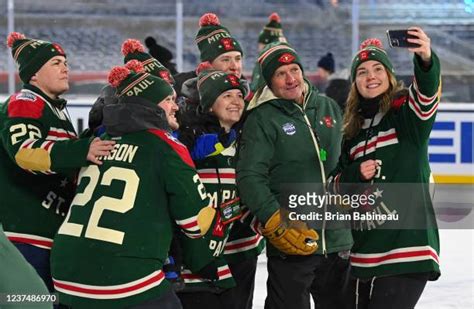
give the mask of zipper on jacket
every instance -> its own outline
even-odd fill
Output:
[[[365,144],[364,147],[363,152],[363,156],[365,159],[367,149],[368,141],[372,138],[373,128],[374,121],[377,114],[372,117],[369,127],[366,132]],[[376,148],[376,144],[375,146],[374,151],[374,160],[375,158]],[[374,184],[374,176],[371,180],[371,184]]]
[[[321,175],[324,193],[326,189],[326,180],[324,166],[321,160],[320,153],[319,145],[316,138],[315,133],[313,132],[311,124],[305,112],[304,111],[304,107],[306,106],[307,100],[305,100],[303,107],[303,108],[296,103],[294,103],[301,111],[307,125],[309,129],[317,155],[320,166],[321,171]],[[323,216],[322,236],[322,250],[323,254],[327,257],[327,250],[326,246],[325,233],[326,223],[325,216]],[[325,203],[324,205],[324,212],[325,214],[327,210],[327,206]],[[309,95],[306,97],[309,98]]]

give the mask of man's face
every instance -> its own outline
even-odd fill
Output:
[[[176,99],[176,93],[173,94],[168,96],[159,103],[158,102],[158,106],[162,108],[165,112],[167,121],[170,127],[173,131],[178,129],[179,128],[179,124],[176,118],[176,113],[179,109],[179,108],[175,101]]]
[[[356,83],[357,89],[361,96],[367,99],[376,97],[385,92],[389,89],[389,79],[388,74],[385,68],[382,63],[372,60],[364,62],[357,68],[356,73]]]
[[[235,75],[240,78],[242,74],[242,54],[238,51],[232,51],[220,55],[211,62],[213,69],[220,70],[227,73],[231,73]]]
[[[271,89],[275,96],[285,99],[290,100],[294,100],[301,105],[303,101],[304,81],[303,74],[299,64],[294,64],[283,65],[278,68],[273,74],[271,80]]]
[[[69,89],[68,76],[69,71],[68,66],[67,59],[63,56],[55,56],[45,63],[35,74],[30,81],[31,84],[37,87],[50,97],[54,99],[58,97]]]

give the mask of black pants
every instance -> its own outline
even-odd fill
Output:
[[[349,264],[348,259],[341,258],[336,252],[326,257],[322,255],[300,256],[283,256],[269,257],[267,265],[268,270],[267,291],[267,297],[265,303],[265,309],[310,309],[310,294],[313,298],[317,309],[345,308],[345,305],[342,293]]]
[[[154,309],[158,308],[163,309],[182,309],[182,307],[180,301],[172,288],[165,293],[158,298],[152,299],[141,304],[130,307],[128,308],[131,309]]]
[[[236,282],[236,287],[227,290],[223,292],[221,298],[225,305],[225,309],[252,309],[253,297],[255,282],[255,278],[257,266],[257,257],[248,259],[235,263],[229,263],[229,267]]]
[[[204,291],[198,292],[184,292],[178,293],[178,296],[184,309],[227,309],[221,297],[222,294],[215,293]]]
[[[383,277],[367,280],[359,280],[352,278],[349,291],[351,295],[347,299],[352,304],[350,308],[361,309],[410,309],[414,308],[420,297],[425,287],[428,280],[428,274],[424,273],[413,274]]]

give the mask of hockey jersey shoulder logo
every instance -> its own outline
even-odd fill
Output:
[[[193,168],[195,168],[195,166],[190,154],[186,146],[168,132],[164,130],[158,129],[150,129],[149,132],[157,136],[171,147],[186,164]]]
[[[45,106],[45,102],[38,96],[33,93],[25,91],[22,91],[11,96],[8,105],[8,116],[11,118],[30,118],[37,119],[41,118]]]
[[[391,104],[392,108],[396,110],[400,109],[403,104],[408,101],[408,96],[406,95],[402,95],[404,96],[401,96],[394,98]]]

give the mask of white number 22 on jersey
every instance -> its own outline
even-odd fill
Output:
[[[119,180],[125,182],[122,198],[120,199],[104,196],[100,197],[94,204],[87,226],[84,237],[119,244],[123,244],[124,232],[98,226],[100,218],[104,210],[114,211],[120,213],[125,213],[134,207],[137,192],[140,180],[135,171],[130,169],[118,167],[110,167],[103,175],[100,184],[104,186],[110,186],[113,180]],[[80,173],[78,182],[80,183],[85,177],[89,178],[89,182],[82,193],[76,194],[64,222],[58,231],[58,234],[71,235],[69,236],[81,237],[84,225],[70,222],[69,221],[73,206],[84,206],[89,202],[99,181],[100,175],[99,167],[95,165],[91,165],[86,168],[82,168]]]

